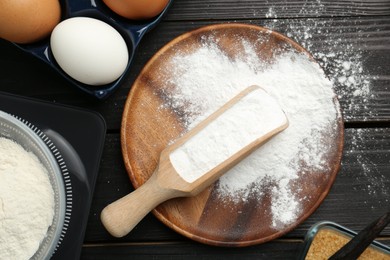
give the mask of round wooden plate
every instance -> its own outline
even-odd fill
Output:
[[[137,188],[149,178],[156,168],[160,153],[167,145],[184,131],[183,127],[176,112],[160,108],[164,103],[164,92],[170,89],[162,89],[166,84],[161,81],[164,77],[162,68],[166,68],[168,61],[180,52],[190,52],[200,48],[202,39],[206,36],[212,36],[219,48],[230,55],[237,55],[238,50],[232,45],[231,40],[235,37],[239,37],[251,43],[255,48],[258,56],[271,62],[277,53],[287,50],[294,50],[306,54],[308,59],[312,59],[311,55],[295,42],[282,35],[257,26],[240,24],[218,24],[204,27],[180,36],[169,43],[154,55],[144,68],[132,87],[128,98],[126,102],[122,120],[121,137],[122,152],[127,170],[133,186]],[[298,198],[305,198],[300,201],[301,212],[296,221],[280,229],[273,228],[269,199],[264,199],[260,202],[255,199],[241,203],[222,201],[215,193],[215,187],[211,186],[196,197],[172,199],[158,206],[153,212],[156,217],[168,226],[181,234],[199,242],[219,246],[245,246],[262,243],[277,238],[290,231],[312,214],[328,193],[339,170],[343,145],[343,123],[341,115],[333,128],[335,132],[323,141],[330,145],[326,156],[328,171],[320,174],[309,174],[294,180],[299,187],[294,195]],[[340,115],[338,100],[334,100],[335,107]],[[259,37],[267,37],[267,41],[258,41]]]

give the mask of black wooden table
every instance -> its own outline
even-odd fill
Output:
[[[192,0],[176,0],[162,22],[142,40],[132,68],[127,74],[121,87],[105,101],[99,101],[85,95],[44,64],[4,40],[0,40],[0,91],[98,111],[107,122],[107,131],[104,149],[81,254],[81,259],[238,259],[293,259],[301,250],[305,233],[314,223],[324,220],[333,221],[355,231],[359,230],[390,208],[390,0],[366,1],[332,1],[318,0],[308,1]],[[345,143],[341,169],[329,194],[319,208],[303,223],[291,232],[280,238],[264,244],[242,248],[221,248],[196,243],[172,231],[150,214],[126,237],[119,239],[112,238],[104,229],[99,218],[102,207],[133,190],[122,161],[119,132],[123,107],[132,84],[142,68],[155,52],[176,36],[205,25],[236,22],[264,26],[287,35],[309,50],[324,69],[328,77],[333,80],[342,107],[345,124]],[[378,240],[390,246],[390,227],[386,227]]]

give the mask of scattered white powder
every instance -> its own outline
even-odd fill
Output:
[[[177,173],[186,181],[191,183],[210,171],[256,140],[272,131],[276,130],[287,123],[286,116],[275,99],[271,97],[261,88],[256,88],[211,122],[194,136],[170,154],[170,160]]]
[[[24,259],[30,259],[38,249],[41,241],[43,240],[49,227],[52,223],[54,214],[54,193],[48,177],[47,171],[35,155],[27,151],[17,143],[0,136],[0,243],[1,259],[19,260]]]
[[[322,19],[324,14],[328,15],[330,10],[324,5],[325,1],[316,0],[316,1],[305,2],[297,16],[314,17],[309,19],[271,19],[260,25],[284,33],[309,50],[322,67],[334,86],[334,90],[340,99],[345,121],[366,121],[375,118],[377,113],[370,104],[379,102],[373,100],[378,98],[375,88],[375,82],[380,76],[383,65],[379,61],[376,65],[370,62],[370,70],[364,66],[370,58],[370,49],[367,45],[371,38],[376,37],[377,32],[371,29],[377,27],[376,21],[360,19],[356,20],[346,18]],[[357,157],[360,167],[359,171],[366,177],[371,186],[366,190],[368,195],[375,197],[375,193],[389,194],[390,190],[379,167],[369,159],[368,155]],[[265,14],[265,18],[276,18],[279,12],[285,14],[285,5],[275,5],[269,1],[269,9]],[[352,135],[352,141],[357,150],[364,148],[363,140],[361,131],[356,129],[357,133]],[[347,6],[343,11],[347,16],[349,11]],[[359,193],[363,190],[358,188]],[[389,203],[387,199],[384,203]]]
[[[261,25],[276,31],[282,32],[297,42],[308,50],[319,63],[334,86],[335,91],[342,101],[341,105],[344,112],[344,120],[360,120],[365,121],[375,115],[372,109],[370,109],[368,100],[376,97],[372,89],[372,83],[377,77],[366,70],[364,63],[367,58],[367,54],[363,49],[366,39],[371,36],[366,32],[364,32],[358,27],[365,28],[376,26],[371,23],[367,27],[363,21],[356,21],[355,27],[348,26],[352,20],[348,19],[321,19],[319,15],[330,12],[321,0],[306,2],[299,11],[297,16],[313,17],[315,18],[295,19],[270,19]],[[287,13],[283,6],[274,6],[270,3],[269,11],[265,15],[266,18],[274,18],[278,17],[278,12]],[[348,14],[348,7],[344,10]]]
[[[274,215],[274,225],[279,226],[283,226],[283,224],[288,223],[293,219],[295,219],[295,213],[297,208],[299,208],[299,202],[296,200],[291,200],[290,197],[294,197],[289,186],[289,178],[285,178],[280,180],[278,187],[273,187],[271,192],[273,197],[278,199],[274,200],[271,206],[272,211]],[[291,203],[284,203],[288,201]]]
[[[217,187],[219,196],[237,202],[245,202],[254,195],[260,203],[267,190],[272,189],[272,204],[273,228],[280,229],[296,220],[300,213],[300,198],[296,198],[292,189],[293,182],[302,174],[311,174],[315,172],[324,172],[328,171],[325,156],[331,147],[321,141],[325,138],[332,138],[339,117],[337,104],[333,103],[335,95],[332,88],[332,84],[325,76],[320,67],[306,56],[292,51],[287,51],[275,56],[272,64],[258,57],[253,47],[247,42],[239,37],[230,40],[230,44],[237,44],[237,49],[244,49],[243,53],[232,57],[219,48],[214,38],[211,36],[202,38],[202,46],[191,53],[177,53],[171,59],[163,76],[166,83],[161,93],[165,98],[165,108],[173,111],[180,116],[184,126],[190,129],[248,86],[257,85],[262,87],[277,100],[286,114],[289,121],[289,127],[284,131],[276,136],[220,178]],[[259,35],[259,41],[266,41],[268,36],[263,34]]]
[[[354,178],[359,185],[353,185],[354,190],[361,195],[363,192],[372,198],[364,201],[365,204],[371,204],[371,208],[379,208],[388,207],[390,200],[390,192],[389,177],[385,175],[388,173],[378,160],[376,156],[372,157],[372,151],[368,150],[369,146],[368,143],[377,142],[378,136],[387,136],[387,132],[380,128],[370,129],[363,129],[360,128],[356,129],[350,129],[351,133],[350,135],[353,136],[346,145],[347,146],[344,153],[346,157],[350,157],[349,161],[352,161],[351,166],[356,167],[353,172]],[[389,142],[385,141],[380,144],[375,146],[375,148],[381,151],[387,151]]]

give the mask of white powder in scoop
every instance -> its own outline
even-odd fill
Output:
[[[297,174],[328,171],[325,156],[329,150],[329,146],[321,141],[326,137],[330,137],[336,127],[339,116],[336,105],[333,100],[335,96],[331,84],[317,64],[313,62],[306,56],[292,51],[288,51],[276,56],[271,64],[259,58],[251,45],[241,38],[229,39],[244,48],[244,52],[234,58],[220,50],[212,37],[202,39],[203,45],[192,53],[177,53],[170,61],[169,71],[166,76],[166,89],[164,93],[166,106],[180,115],[184,125],[189,129],[209,115],[245,88],[251,85],[258,85],[262,87],[277,100],[286,114],[289,121],[289,127],[281,133],[276,136],[220,178],[217,186],[219,197],[239,202],[246,202],[251,196],[256,196],[260,202],[266,192],[271,193],[273,228],[278,229],[295,221],[300,212],[300,200],[294,196],[292,182],[299,177]],[[259,35],[259,41],[263,41],[267,36]]]
[[[27,151],[17,143],[0,136],[0,245],[1,259],[13,259],[17,260],[24,259],[30,259],[38,249],[40,243],[44,238],[50,225],[52,224],[54,213],[54,193],[48,177],[47,171],[35,155]]]
[[[259,88],[250,92],[220,115],[199,132],[170,154],[170,160],[177,173],[186,181],[191,183],[210,171],[259,138],[280,127],[287,122],[286,116],[275,99],[270,97],[263,89]]]

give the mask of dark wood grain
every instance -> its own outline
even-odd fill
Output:
[[[313,20],[308,24],[305,19],[289,19],[276,22],[265,20],[252,20],[240,21],[252,24],[268,26],[275,30],[284,34],[291,34],[292,39],[305,46],[309,46],[309,50],[312,54],[321,53],[327,54],[347,48],[351,51],[342,58],[348,59],[353,56],[355,52],[359,52],[361,57],[357,60],[361,62],[362,72],[370,81],[370,94],[365,97],[355,95],[344,85],[336,84],[336,90],[339,95],[346,122],[387,122],[390,118],[390,92],[388,87],[390,83],[390,33],[390,17],[360,17],[346,19],[336,18],[329,20]],[[27,54],[23,53],[10,44],[4,41],[0,41],[0,64],[2,81],[0,83],[0,90],[39,98],[96,110],[102,114],[107,121],[108,129],[112,130],[119,129],[125,100],[134,81],[143,67],[153,54],[175,37],[194,29],[210,24],[211,22],[198,21],[200,22],[164,22],[144,37],[141,43],[132,68],[129,72],[119,90],[106,101],[98,102],[77,90],[48,67]],[[317,30],[311,30],[311,39],[304,39],[298,31],[304,31],[311,23]],[[329,78],[335,79],[335,73],[332,73],[333,67],[329,65],[325,70]],[[225,21],[214,21],[211,23],[219,23]]]
[[[15,48],[12,44],[0,39],[0,90],[21,95],[82,107],[100,112],[107,122],[108,130],[103,157],[88,222],[81,259],[288,259],[295,258],[301,248],[303,236],[311,225],[321,220],[330,220],[358,232],[367,224],[383,214],[390,205],[390,39],[390,0],[365,1],[301,0],[296,1],[242,0],[176,0],[163,22],[145,36],[138,49],[133,65],[119,90],[107,100],[99,102],[80,92],[43,63]],[[370,95],[363,96],[353,93],[361,87],[353,88],[337,83],[335,89],[339,95],[346,125],[344,150],[341,169],[329,194],[319,208],[302,224],[278,240],[252,247],[236,249],[215,248],[190,241],[167,227],[150,214],[126,237],[114,240],[104,229],[99,220],[99,214],[103,207],[132,190],[130,182],[122,160],[119,133],[124,105],[131,86],[145,64],[159,49],[176,37],[191,30],[210,24],[235,22],[265,26],[288,36],[308,49],[323,66],[329,78],[336,80],[339,75],[335,72],[336,58],[354,61],[362,68],[362,74],[370,83]],[[383,229],[379,240],[390,246],[390,227]],[[326,64],[318,54],[327,54],[345,52]]]
[[[250,259],[294,259],[299,253],[303,244],[298,241],[287,242],[285,241],[277,241],[261,245],[243,248],[228,248],[212,247],[199,244],[195,244],[188,242],[176,242],[154,243],[140,243],[102,246],[90,244],[85,246],[82,253],[82,259],[156,259],[205,259],[203,260],[214,259],[218,260],[233,259],[241,260]]]
[[[336,222],[355,231],[361,230],[366,224],[382,214],[389,205],[390,193],[390,173],[389,169],[390,153],[390,129],[382,128],[375,129],[346,129],[343,163],[342,167],[330,192],[319,208],[303,223],[290,233],[286,234],[286,238],[302,238],[311,225],[319,221],[327,220]],[[109,241],[111,238],[100,223],[99,215],[101,210],[107,203],[115,200],[126,194],[133,189],[122,162],[115,153],[120,149],[119,135],[112,134],[108,136],[98,180],[86,233],[86,240],[89,244],[95,241]],[[142,221],[137,228],[127,236],[117,241],[136,241],[140,239],[144,241],[171,241],[182,237],[158,221],[153,215],[149,214],[147,218]],[[386,227],[382,233],[383,236],[390,236],[390,227]],[[359,221],[356,221],[355,217],[359,215]],[[143,232],[146,228],[148,232]]]
[[[303,0],[295,1],[275,1],[263,0],[259,1],[247,0],[235,0],[217,1],[219,0],[205,1],[199,0],[193,1],[177,0],[174,4],[172,9],[166,19],[171,20],[225,20],[248,19],[256,19],[269,17],[273,18],[308,17],[364,16],[389,15],[390,11],[389,3],[387,0],[371,1],[350,1],[346,0],[336,1],[307,1]]]

